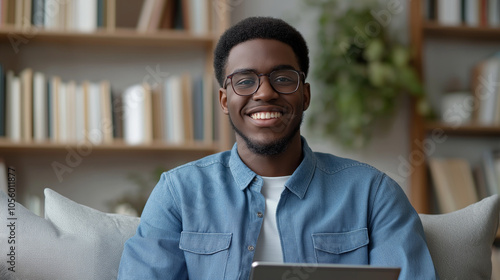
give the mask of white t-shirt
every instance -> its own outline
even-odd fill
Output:
[[[255,251],[254,260],[255,261],[283,262],[281,243],[276,222],[276,210],[281,194],[285,187],[286,181],[292,176],[284,176],[280,177],[263,177],[263,185],[261,192],[265,198],[265,213],[263,219],[263,223],[257,243]]]

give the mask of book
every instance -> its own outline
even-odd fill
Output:
[[[152,98],[151,87],[147,84],[143,84],[144,94],[144,99],[142,102],[143,110],[142,108],[143,115],[142,120],[143,118],[143,133],[144,137],[142,143],[143,144],[149,144],[152,142],[153,138],[153,111]]]
[[[98,21],[97,16],[97,4],[98,6],[97,0],[73,0],[74,2],[73,18],[72,18],[74,29],[81,32],[92,32],[96,30]]]
[[[174,0],[166,0],[163,11],[160,21],[159,29],[173,29],[174,27],[175,7],[176,1]]]
[[[204,133],[203,137],[204,141],[208,144],[212,144],[213,142],[214,134],[213,130],[214,124],[214,104],[213,77],[209,74],[205,74],[203,80],[203,92],[204,122],[203,127]]]
[[[112,118],[111,95],[111,89],[110,82],[105,80],[100,83],[100,97],[101,97],[100,101],[101,115],[100,126],[103,137],[103,143],[111,144],[113,140],[113,122]]]
[[[197,76],[193,78],[192,93],[193,128],[193,137],[195,141],[204,141],[204,116],[205,118],[204,112],[205,108],[204,106],[205,98],[203,84],[203,76]]]
[[[190,142],[194,140],[193,122],[192,89],[192,79],[189,73],[185,73],[181,75],[181,79],[182,109],[183,112],[181,120],[183,120],[184,134],[184,141],[188,141]]]
[[[119,93],[113,92],[111,93],[112,99],[112,106],[113,128],[113,137],[116,139],[123,139],[123,112],[122,97]]]
[[[88,106],[87,113],[87,125],[88,123],[87,132],[87,138],[90,142],[94,144],[98,144],[102,143],[103,139],[102,129],[101,124],[102,115],[101,111],[101,92],[99,84],[92,82],[87,82],[87,102]]]
[[[486,27],[488,24],[488,0],[479,0],[479,25],[483,27]]]
[[[150,16],[148,23],[147,31],[155,31],[159,29],[160,27],[163,14],[165,6],[167,0],[156,0],[154,4],[153,10]]]
[[[2,64],[0,64],[0,137],[5,137],[6,135],[6,129],[5,125],[6,121],[6,88],[5,71]]]
[[[70,81],[66,83],[66,91],[67,121],[66,126],[67,138],[66,142],[75,143],[77,142],[76,129],[76,117],[77,107],[81,107],[83,105],[76,103],[76,91],[77,85],[75,81]]]
[[[7,173],[7,169],[6,164],[3,158],[0,158],[0,191],[2,191],[6,193],[7,195],[8,191],[8,184]]]
[[[9,25],[13,25],[15,24],[16,10],[16,0],[4,0],[6,13],[6,18],[5,23]]]
[[[130,145],[144,144],[146,138],[144,125],[145,121],[144,119],[145,115],[144,109],[145,109],[144,101],[146,98],[146,90],[142,84],[136,84],[129,87],[124,91],[122,98],[123,108],[123,136],[124,142]]]
[[[193,34],[200,35],[207,34],[209,31],[210,22],[209,17],[209,4],[207,0],[189,0],[188,10],[189,8],[189,14],[188,18],[190,22],[189,23],[190,30]]]
[[[162,141],[166,141],[164,129],[165,127],[164,122],[165,122],[163,106],[164,102],[163,101],[163,96],[162,92],[164,86],[159,84],[151,89],[152,103],[152,108],[153,114],[152,118],[153,124],[153,139]]]
[[[495,56],[492,57],[477,64],[473,72],[472,82],[473,86],[474,98],[478,104],[476,105],[477,109],[474,118],[477,123],[481,125],[491,125],[495,124],[495,120],[497,113],[497,102],[500,102],[497,95],[498,91],[496,84],[496,82],[500,76],[500,58]]]
[[[483,171],[485,178],[486,186],[488,191],[488,195],[500,194],[500,178],[499,165],[500,151],[493,149],[488,149],[482,152],[480,166]]]
[[[69,124],[69,114],[68,101],[67,84],[61,81],[59,85],[58,92],[58,108],[57,106],[59,121],[58,140],[61,142],[69,142],[69,130],[68,132]]]
[[[45,15],[44,8],[45,3],[44,5],[45,0],[33,0],[32,3],[32,8],[31,21],[33,25],[39,27],[43,27],[44,25],[44,19]]]
[[[46,79],[44,74],[40,72],[35,72],[33,75],[33,137],[35,141],[39,142],[44,141],[48,139],[48,131],[47,116],[48,112],[47,95],[47,90]]]
[[[478,201],[478,198],[475,183],[473,179],[471,166],[467,160],[460,158],[431,158],[429,160],[429,164],[432,181],[435,189],[439,208],[442,213],[449,213],[463,208]]]
[[[183,110],[182,85],[181,77],[178,75],[173,75],[168,77],[166,81],[165,92],[167,107],[167,128],[168,142],[178,144],[182,143],[186,139],[185,135],[185,131],[183,121],[183,117],[184,115]]]
[[[24,1],[23,6],[22,18],[21,20],[22,28],[26,29],[31,27],[32,9],[32,0],[23,0]],[[17,0],[20,1],[22,1],[21,0]]]
[[[21,130],[22,139],[27,142],[30,142],[33,138],[33,108],[32,110],[33,102],[33,71],[31,68],[27,68],[20,72],[21,88],[21,98],[22,106],[21,125],[22,132]]]
[[[56,30],[61,29],[59,22],[59,14],[63,12],[60,6],[60,2],[57,0],[45,0],[44,3],[44,9],[46,16],[44,16],[44,28],[48,30]]]
[[[14,72],[9,70],[6,76],[6,123],[6,134],[7,138],[14,142],[21,141],[22,137],[21,130],[22,119],[21,82],[19,77],[15,76]]]
[[[500,1],[498,0],[488,0],[488,10],[487,8],[488,14],[487,16],[488,20],[488,25],[492,27],[496,27],[500,26]]]
[[[75,139],[77,143],[81,143],[85,141],[86,133],[86,119],[87,117],[86,110],[88,110],[87,102],[87,98],[84,91],[82,84],[77,84],[75,88],[75,101],[76,105],[75,110]]]
[[[465,24],[469,26],[475,27],[479,26],[479,1],[481,0],[463,0],[464,6],[464,24]]]
[[[452,26],[461,24],[461,5],[460,0],[441,0],[437,2],[437,18],[438,22],[442,25],[452,25]]]
[[[105,17],[106,23],[105,23],[107,31],[114,31],[116,27],[116,0],[106,0]]]
[[[144,32],[148,31],[148,28],[151,17],[154,11],[156,0],[144,0],[137,25],[137,30],[140,32]]]
[[[482,165],[483,164],[478,164],[473,170],[474,179],[475,179],[478,197],[479,201],[480,200],[489,196],[490,192],[487,185],[485,171]]]

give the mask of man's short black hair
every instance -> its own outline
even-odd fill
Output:
[[[308,47],[302,35],[293,27],[283,20],[270,17],[250,17],[243,20],[226,30],[219,40],[214,52],[214,66],[216,78],[222,88],[225,77],[224,72],[229,54],[232,48],[240,43],[254,39],[272,39],[280,41],[288,45],[293,49],[299,64],[300,69],[307,76],[309,66]]]

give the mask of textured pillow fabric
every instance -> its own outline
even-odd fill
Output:
[[[498,228],[500,205],[498,195],[493,195],[467,207],[451,213],[435,215],[430,215],[420,214],[430,252],[440,279],[444,280],[449,279],[491,279],[492,266],[491,259],[491,251],[493,242]]]
[[[88,245],[83,240],[79,240],[75,237],[61,234],[52,223],[34,214],[17,202],[15,205],[15,228],[12,233],[3,226],[0,232],[0,260],[1,264],[11,268],[11,264],[6,262],[11,258],[7,256],[9,247],[5,245],[9,236],[15,236],[14,250],[15,254],[14,273],[10,273],[10,277],[16,277],[16,279],[61,279],[60,275],[66,279],[70,279],[79,273],[85,273],[85,269],[80,269],[72,266],[76,261],[76,248],[83,248]],[[1,221],[7,221],[6,212],[8,196],[2,191],[0,191],[0,217]],[[73,261],[68,263],[68,259]]]
[[[139,223],[139,218],[104,213],[77,203],[61,195],[50,189],[45,189],[45,209],[46,219],[39,217],[28,210],[21,205],[16,203],[16,272],[11,274],[19,279],[56,280],[79,279],[116,279],[123,246],[126,240],[134,234]],[[0,208],[6,209],[7,195],[0,190]],[[1,250],[0,260],[4,265],[7,260],[6,246],[0,246]],[[7,237],[7,231],[1,230],[0,237],[2,243]],[[6,222],[5,211],[0,211],[0,218]]]
[[[118,269],[125,241],[134,235],[139,223],[139,218],[115,214],[104,213],[86,206],[81,205],[63,196],[52,190],[47,188],[44,192],[45,196],[45,218],[53,223],[62,234],[74,237],[83,241],[87,247],[78,248],[75,257],[73,261],[79,263],[82,254],[86,259],[88,277],[82,277],[78,279],[116,279],[118,274]],[[75,278],[64,278],[67,279],[77,279]]]

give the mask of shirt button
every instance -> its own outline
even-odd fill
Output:
[[[254,246],[250,245],[246,248],[250,251],[253,251],[255,249]]]
[[[263,216],[262,212],[257,212],[257,216],[260,218],[264,217]]]

